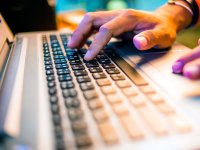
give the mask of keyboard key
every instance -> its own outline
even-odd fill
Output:
[[[160,136],[165,135],[169,132],[168,131],[166,127],[166,124],[162,121],[158,115],[151,110],[148,106],[143,106],[145,107],[138,107],[137,109],[140,114],[149,126],[155,133],[156,134]]]
[[[67,81],[65,82],[61,82],[60,85],[62,89],[67,89],[74,88],[74,83],[71,81]]]
[[[129,81],[125,80],[119,80],[121,81],[116,81],[117,86],[120,88],[124,88],[131,87],[131,83]]]
[[[76,144],[78,148],[83,148],[88,147],[92,145],[92,141],[90,137],[87,135],[82,135],[80,136],[76,136],[75,138]]]
[[[162,102],[164,103],[160,103],[156,104],[156,108],[159,109],[157,110],[167,115],[174,113],[175,113],[175,109],[168,103],[166,102]]]
[[[121,72],[116,68],[109,68],[111,69],[106,69],[107,73],[110,74],[119,74]]]
[[[79,83],[90,82],[92,80],[88,77],[90,76],[77,76],[77,80]]]
[[[122,103],[119,103],[112,105],[112,108],[115,113],[119,116],[127,115],[129,112],[128,107],[127,107]]]
[[[59,114],[53,114],[53,117],[52,115],[54,125],[59,126],[61,123],[61,118]]]
[[[155,93],[155,91],[151,86],[147,85],[142,85],[144,86],[139,86],[139,88],[143,93],[148,94]]]
[[[116,89],[112,86],[104,86],[102,87],[101,88],[102,91],[105,95],[112,94],[116,93]]]
[[[75,133],[80,134],[82,133],[85,134],[87,133],[87,127],[88,127],[85,121],[83,120],[79,120],[77,121],[73,121],[71,124],[72,129]]]
[[[138,139],[136,140],[144,138],[144,134],[143,132],[137,123],[137,121],[133,119],[131,115],[125,115],[121,117],[120,116],[120,120],[123,126],[127,133],[128,135],[129,133],[130,138],[134,139]]]
[[[60,82],[69,81],[73,80],[72,79],[72,76],[69,74],[65,74],[67,75],[59,75],[58,78]]]
[[[109,116],[106,110],[102,108],[103,109],[99,109],[95,110],[92,112],[95,120],[99,123],[105,121],[107,121],[109,118]]]
[[[44,64],[47,65],[52,65],[52,62],[50,61],[45,61]]]
[[[96,91],[94,90],[88,90],[90,91],[85,91],[83,92],[84,96],[87,100],[91,100],[99,97],[98,96],[98,95]]]
[[[56,86],[56,85],[55,81],[51,81],[47,83],[48,87],[51,88]]]
[[[46,70],[46,75],[53,75],[54,73],[54,71],[52,70]]]
[[[54,56],[54,60],[59,59],[65,59],[65,56],[63,55],[54,55],[53,58]]]
[[[66,64],[57,64],[55,65],[56,69],[64,69],[68,68],[68,65]]]
[[[81,90],[86,91],[86,90],[90,90],[94,89],[94,84],[93,86],[92,82],[87,82],[85,83],[81,83],[80,86]]]
[[[56,139],[62,139],[63,137],[63,132],[61,127],[59,126],[55,126],[54,129],[56,137]]]
[[[74,70],[84,70],[86,68],[81,64],[79,65],[71,65],[73,71]]]
[[[105,143],[110,144],[117,143],[119,139],[118,140],[118,136],[116,132],[114,127],[113,126],[110,122],[102,122],[104,123],[100,123],[98,126],[100,132]]]
[[[55,80],[55,76],[53,75],[49,75],[46,77],[47,81],[54,81]]]
[[[58,97],[55,95],[51,96],[50,95],[50,99],[49,97],[51,103],[54,104],[56,104],[58,101]]]
[[[69,97],[65,99],[65,104],[67,108],[76,108],[80,107],[80,100],[77,98],[72,97],[74,98],[71,97]]]
[[[105,69],[115,68],[115,65],[113,63],[109,63],[107,64],[102,64],[102,67]]]
[[[76,97],[77,95],[77,93],[75,89],[63,89],[62,91],[64,98],[72,97]]]
[[[147,104],[146,100],[147,101],[145,97],[140,95],[135,95],[137,96],[133,96],[129,97],[129,101],[135,106],[133,107],[142,107],[146,105]]]
[[[103,103],[98,99],[93,99],[95,100],[88,101],[88,105],[91,110],[95,110],[98,109],[103,108]]]
[[[98,62],[101,64],[108,64],[112,62],[108,59],[98,59]]]
[[[56,104],[52,104],[51,107],[51,112],[55,114],[57,113],[58,115],[59,111],[59,106]]]
[[[93,73],[103,72],[103,70],[99,67],[90,67],[89,70],[92,74]]]
[[[79,65],[83,63],[79,60],[70,60],[70,64],[73,65]]]
[[[120,74],[114,74],[110,76],[112,77],[111,78],[115,81],[121,80],[125,80],[125,79],[124,75]]]
[[[164,100],[159,94],[155,93],[153,94],[149,94],[148,97],[151,102],[155,104],[162,103],[164,102]]]
[[[74,70],[75,77],[76,76],[84,76],[88,74],[86,70]]]
[[[125,95],[128,97],[135,96],[138,94],[137,88],[136,90],[134,87],[130,87],[128,88],[123,88],[122,91],[124,94]]]
[[[54,87],[50,88],[49,89],[49,94],[51,95],[55,95],[57,92],[56,88]]]
[[[70,74],[70,70],[67,68],[65,69],[58,69],[57,72],[58,75],[63,75]]]
[[[68,114],[69,118],[71,121],[75,121],[79,120],[83,118],[83,111],[81,109],[77,108],[69,108],[68,110]]]
[[[121,103],[122,101],[122,99],[119,95],[115,94],[111,94],[107,96],[108,103],[109,102],[112,106],[112,104]]]
[[[111,85],[111,84],[110,80],[106,79],[100,79],[96,80],[97,84],[102,87],[102,86],[106,86]]]
[[[59,150],[65,150],[66,148],[65,147],[65,143],[63,139],[56,139],[56,149]]]
[[[174,126],[177,131],[183,133],[183,132],[187,132],[191,130],[191,126],[190,125],[183,117],[178,114],[172,114],[168,116],[170,123]]]
[[[67,62],[66,59],[57,59],[53,62],[56,64],[62,64]]]
[[[45,70],[52,70],[53,68],[53,66],[51,65],[45,65]]]
[[[97,62],[95,61],[88,61],[90,62],[85,62],[85,63],[88,68],[93,67],[98,67],[99,66]]]
[[[92,74],[94,79],[101,79],[106,78],[106,74],[102,72],[100,73],[94,73]]]
[[[45,56],[44,61],[51,61],[51,57],[46,57]]]

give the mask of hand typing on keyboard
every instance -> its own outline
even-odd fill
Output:
[[[106,11],[87,13],[77,28],[74,32],[68,44],[69,48],[80,48],[87,39],[93,33],[98,30],[98,32],[95,36],[93,41],[90,46],[87,53],[84,58],[86,60],[92,60],[99,52],[110,40],[112,36],[117,37],[121,37],[122,34],[128,32],[133,32],[137,35],[132,38],[134,45],[140,50],[146,50],[152,48],[152,47],[163,48],[167,47],[171,45],[175,39],[176,35],[176,27],[174,22],[167,17],[163,17],[157,14],[157,12],[147,12],[130,9],[126,10],[114,11]]]
[[[113,37],[124,37],[120,35],[129,32],[136,34],[134,37],[131,37],[136,48],[140,50],[147,50],[153,47],[156,48],[165,48],[170,46],[174,41],[176,37],[176,33],[183,29],[196,23],[198,19],[195,20],[196,12],[191,13],[186,7],[191,8],[188,4],[183,1],[180,1],[181,5],[173,3],[166,4],[158,9],[154,12],[150,12],[140,11],[132,9],[113,11],[106,11],[87,13],[77,28],[74,32],[68,44],[69,48],[78,48],[82,47],[87,38],[97,31],[98,31],[94,38],[94,39],[89,48],[87,53],[84,58],[86,60],[92,60],[109,41]],[[200,79],[200,65],[199,56],[200,58],[199,50],[200,48],[196,48],[194,52],[186,55],[177,60],[172,67],[173,73],[181,73],[188,78],[193,79]],[[180,5],[186,6],[184,7]]]

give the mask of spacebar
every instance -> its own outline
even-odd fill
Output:
[[[117,55],[113,56],[111,56],[111,58],[117,65],[130,79],[132,81],[137,85],[139,86],[143,85],[147,85],[148,83],[135,69],[131,66],[121,57]]]

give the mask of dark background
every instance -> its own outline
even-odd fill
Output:
[[[0,0],[0,11],[14,34],[20,32],[34,31],[49,30],[54,30],[56,29],[55,12],[54,7],[50,7],[47,2],[47,0]]]

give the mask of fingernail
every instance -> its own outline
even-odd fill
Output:
[[[147,45],[147,39],[144,37],[140,36],[136,36],[135,38],[134,36],[134,43],[136,47],[136,48],[141,49],[145,48]]]
[[[91,54],[89,50],[88,50],[84,57],[85,60],[91,60]]]
[[[172,71],[175,73],[182,73],[183,66],[184,66],[182,62],[175,62],[172,67]]]
[[[67,44],[69,47],[70,47],[72,43],[71,40],[72,39],[70,39]]]
[[[200,71],[198,66],[190,66],[189,68],[189,65],[185,71],[184,69],[184,76],[188,77],[189,78],[198,78],[196,77],[200,76]]]

